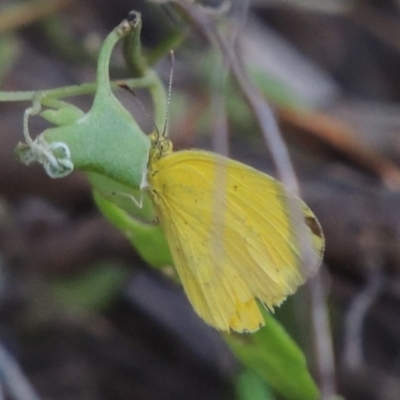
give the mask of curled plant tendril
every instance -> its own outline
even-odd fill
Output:
[[[33,141],[29,133],[28,124],[29,116],[34,115],[39,113],[41,108],[39,99],[35,99],[33,106],[27,109],[24,114],[24,125],[23,130],[27,146],[21,154],[20,152],[20,158],[23,163],[27,165],[31,164],[33,162],[38,162],[42,164],[47,174],[53,178],[61,178],[70,174],[74,168],[69,148],[64,142],[58,142],[48,143],[42,136],[38,136]]]

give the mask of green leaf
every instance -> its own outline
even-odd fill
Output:
[[[87,176],[96,194],[107,200],[133,217],[143,222],[147,222],[149,224],[154,224],[155,218],[155,214],[153,204],[146,191],[135,188],[122,184],[103,175],[95,173],[87,173]]]
[[[107,199],[94,191],[94,199],[101,212],[117,227],[121,230],[134,246],[142,258],[150,265],[154,267],[161,267],[173,265],[172,258],[165,236],[159,224],[150,224],[139,219]]]
[[[240,400],[275,400],[275,397],[266,383],[261,377],[252,370],[245,368],[239,374],[236,379],[235,384],[237,399]]]
[[[99,174],[91,173],[87,175],[94,190],[94,198],[98,207],[104,216],[125,234],[141,256],[148,264],[157,267],[161,267],[169,265],[173,265],[172,258],[165,236],[160,226],[156,221],[153,205],[146,192],[120,184]],[[139,208],[138,203],[142,203]]]
[[[272,315],[264,311],[265,326],[255,333],[250,335],[226,335],[227,342],[238,358],[249,368],[256,372],[267,381],[274,390],[283,396],[286,400],[315,400],[319,398],[319,391],[308,370],[305,358],[301,350],[289,336],[281,325],[276,321]]]

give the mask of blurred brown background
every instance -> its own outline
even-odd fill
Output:
[[[238,35],[244,61],[259,79],[258,83],[275,111],[301,182],[304,197],[321,221],[327,243],[323,279],[327,291],[335,358],[337,392],[348,399],[393,400],[400,398],[400,129],[400,2],[393,0],[376,1],[302,0],[294,1],[252,0],[249,7],[248,23]],[[191,310],[179,288],[162,275],[144,265],[124,237],[98,214],[92,200],[89,186],[83,174],[76,173],[62,180],[50,180],[39,166],[26,167],[13,158],[13,148],[22,138],[22,119],[25,103],[0,103],[0,340],[15,356],[43,399],[230,399],[237,364],[216,332],[202,324]],[[209,99],[206,64],[209,44],[190,21],[177,17],[173,8],[140,1],[74,0],[34,1],[2,1],[0,7],[0,84],[3,91],[38,90],[95,80],[95,56],[105,35],[133,9],[143,12],[143,42],[146,49],[153,49],[175,29],[187,29],[188,36],[176,54],[175,80],[171,108],[171,130],[177,147],[210,146]],[[250,114],[228,113],[232,156],[273,173],[266,148]],[[75,312],[67,287],[104,269],[105,279],[116,279],[115,289],[96,313],[90,308]],[[148,131],[152,125],[135,102],[128,98],[127,104]],[[117,77],[123,76],[121,57],[116,50],[112,73]],[[31,119],[31,131],[37,134],[47,126],[38,118]],[[156,66],[162,77],[168,78],[169,64],[165,59]],[[90,96],[75,100],[85,111],[90,107]],[[292,331],[307,352],[307,339]],[[233,99],[227,110],[242,109]],[[110,267],[118,273],[108,276]],[[103,289],[97,285],[94,297]]]

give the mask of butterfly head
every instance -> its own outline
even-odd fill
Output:
[[[161,137],[158,131],[155,131],[148,136],[151,142],[150,153],[149,157],[150,161],[159,159],[164,157],[169,154],[173,152],[173,145],[171,140],[167,137],[163,135]]]

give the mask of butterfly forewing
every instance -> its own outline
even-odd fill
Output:
[[[150,191],[159,218],[170,246],[176,268],[189,299],[196,311],[206,322],[220,330],[255,331],[263,324],[263,318],[255,301],[256,297],[270,309],[279,304],[306,280],[300,265],[299,242],[295,234],[288,211],[285,194],[280,183],[269,176],[240,163],[208,152],[189,150],[169,154],[152,162],[149,177]],[[310,245],[315,255],[315,262],[319,264],[323,245],[322,235],[319,239],[307,228]],[[301,200],[297,199],[299,206],[308,218],[316,220],[312,213]]]

